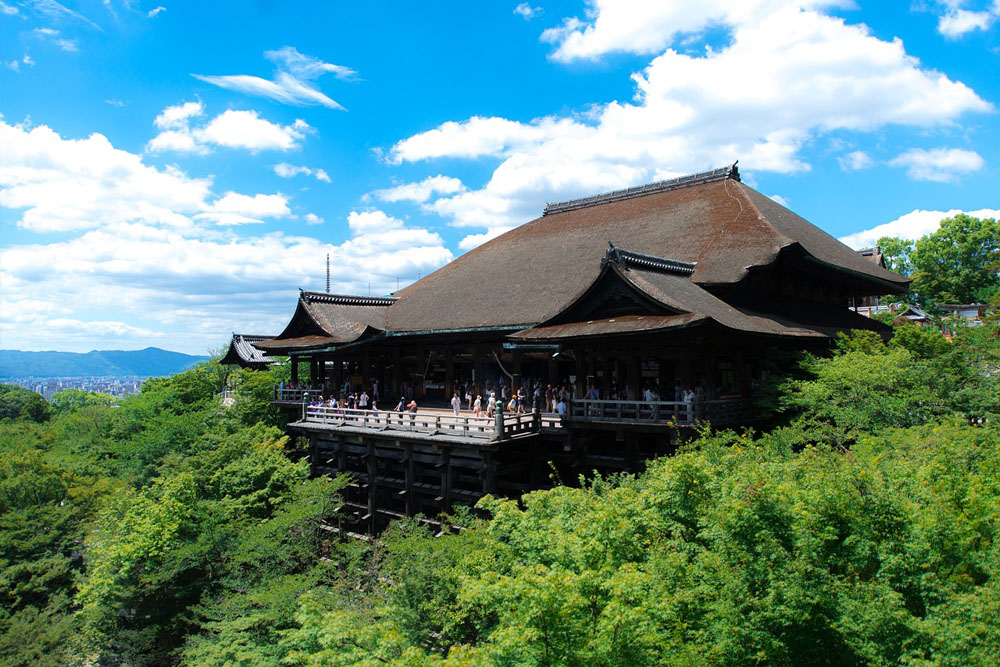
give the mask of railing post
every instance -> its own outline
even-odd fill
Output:
[[[502,401],[497,401],[495,411],[495,430],[494,435],[496,440],[500,440],[503,438],[504,428],[504,423]]]
[[[303,392],[302,399],[302,419],[304,422],[307,418],[307,414],[308,396],[309,396],[308,392]]]

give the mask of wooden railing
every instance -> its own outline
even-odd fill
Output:
[[[314,397],[320,394],[320,390],[314,389],[299,389],[281,388],[276,386],[274,389],[273,398],[273,402],[296,403],[301,403],[304,397],[307,393]]]
[[[502,420],[491,417],[480,417],[469,415],[453,415],[429,413],[362,410],[318,405],[309,405],[304,408],[303,421],[309,423],[368,429],[379,431],[403,431],[433,435],[461,437],[487,441],[506,439],[519,435],[538,432],[541,420],[531,413],[516,415],[504,414]]]
[[[579,399],[571,401],[570,418],[572,422],[603,422],[649,424],[665,424],[669,422],[682,425],[689,425],[699,421],[706,421],[717,425],[737,423],[747,418],[749,405],[747,399],[729,399],[689,402],[667,401],[652,402],[638,401],[619,401]]]

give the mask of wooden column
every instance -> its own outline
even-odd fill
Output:
[[[405,447],[404,473],[405,483],[405,510],[407,515],[412,516],[417,513],[417,505],[414,493],[415,469],[415,462],[413,456],[413,444],[407,443]]]
[[[608,352],[602,352],[603,380],[603,386],[601,392],[601,400],[610,400],[610,392],[612,387],[613,375],[613,362]]]
[[[642,381],[641,374],[641,361],[638,354],[634,352],[629,355],[627,372],[628,376],[628,390],[630,400],[642,400],[641,388]]]
[[[513,383],[511,395],[521,386],[521,377],[522,353],[520,349],[514,349],[512,352],[512,368],[511,372],[513,377],[512,382]]]
[[[294,356],[290,357],[291,369],[291,382],[297,385],[298,381],[298,358]]]
[[[583,347],[574,349],[576,380],[575,384],[576,388],[576,398],[583,399],[586,394],[587,389],[586,384],[587,366],[585,362],[585,351]]]
[[[473,347],[473,368],[475,377],[474,379],[477,393],[481,395],[485,393],[484,360],[484,353],[481,345],[475,344]],[[484,402],[489,396],[483,396]]]
[[[441,451],[439,465],[441,468],[441,494],[439,501],[442,509],[450,512],[451,504],[452,469],[450,461],[450,451],[446,449]]]
[[[398,347],[393,346],[392,351],[392,377],[390,390],[393,394],[390,396],[386,396],[386,400],[394,403],[398,396],[402,396],[402,376],[401,361]]]
[[[362,383],[362,390],[367,392],[370,387],[371,383],[371,372],[370,355],[368,350],[364,350],[362,354],[362,365],[361,369]]]
[[[368,528],[373,534],[376,526],[377,494],[377,483],[376,481],[377,469],[375,446],[374,440],[370,440],[367,444],[367,464],[366,468],[368,477],[368,495],[367,502]]]
[[[483,472],[482,476],[483,482],[483,494],[496,494],[496,488],[497,464],[493,452],[485,451],[482,453],[483,459]]]
[[[455,389],[454,369],[453,360],[453,351],[451,346],[447,345],[444,352],[445,358],[445,399],[449,405]]]

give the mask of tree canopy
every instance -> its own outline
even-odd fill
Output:
[[[920,303],[928,306],[938,303],[988,303],[1000,293],[1000,224],[993,218],[978,219],[962,213],[954,217],[942,220],[939,229],[915,241],[889,237],[878,239],[888,268],[913,278],[911,288]]]

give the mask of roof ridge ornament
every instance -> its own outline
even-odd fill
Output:
[[[609,247],[601,261],[602,270],[608,263],[614,263],[623,268],[633,268],[686,275],[691,275],[694,271],[696,264],[630,251],[617,247],[609,240]]]
[[[729,179],[741,181],[739,173],[737,160],[734,164],[712,170],[688,175],[581,198],[552,203],[548,203],[542,213],[543,217],[550,214],[568,211],[668,191],[680,189],[696,185]]]
[[[322,292],[311,292],[300,289],[300,299],[308,304],[313,303],[324,303],[338,305],[365,306],[388,306],[393,304],[398,299],[395,297],[379,297],[352,295],[346,295],[330,294]]]

